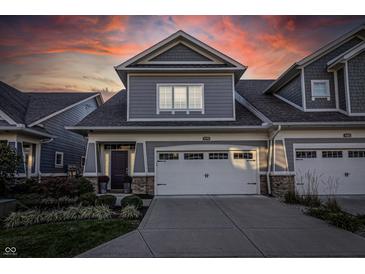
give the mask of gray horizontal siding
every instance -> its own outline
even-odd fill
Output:
[[[232,76],[228,75],[226,76],[131,76],[129,81],[129,119],[158,118],[233,118],[233,107]],[[164,83],[185,83],[190,84],[199,83],[204,84],[204,96],[205,114],[201,114],[200,112],[191,112],[189,115],[184,112],[177,112],[173,114],[167,112],[158,114],[156,113],[157,95],[157,84],[162,84]]]
[[[289,171],[294,171],[294,150],[293,145],[296,144],[317,144],[336,143],[340,144],[347,143],[364,143],[364,148],[365,146],[365,138],[353,138],[349,139],[339,138],[287,138],[289,139],[285,139],[285,146],[287,155]]]
[[[365,113],[365,52],[361,53],[352,59],[348,61],[348,67],[349,87],[349,91],[351,106],[351,112],[356,113]]]
[[[211,61],[211,60],[195,51],[186,46],[182,44],[179,44],[175,46],[157,56],[150,60],[153,61]]]
[[[339,106],[339,108],[345,111],[347,111],[346,101],[346,97],[345,82],[344,69],[342,68],[337,71],[338,90]]]
[[[85,155],[86,145],[86,140],[80,135],[67,130],[63,127],[68,126],[73,126],[79,122],[87,115],[97,108],[97,104],[95,98],[93,98],[45,121],[42,123],[47,131],[48,132],[56,137],[52,142],[48,143],[42,144],[41,149],[41,158],[40,169],[42,173],[62,173],[67,170],[64,168],[55,168],[55,151],[64,152],[64,163],[65,167],[68,165],[75,165],[80,167],[81,163],[81,156]]]
[[[301,81],[301,76],[299,75],[293,79],[287,84],[278,91],[277,94],[282,97],[299,106],[302,106],[302,100]]]
[[[338,56],[362,41],[362,40],[356,37],[340,46],[307,66],[304,68],[305,82],[306,105],[308,109],[315,108],[336,108],[335,92],[334,83],[334,77],[333,73],[327,72],[327,62]],[[329,102],[326,98],[312,100],[311,91],[311,80],[329,80],[330,86],[330,94],[331,98]]]
[[[260,161],[259,163],[260,171],[267,171],[267,141],[259,141],[253,140],[255,141],[213,141],[209,142],[195,141],[152,141],[146,142],[147,158],[148,172],[155,172],[155,148],[162,147],[173,146],[184,145],[201,144],[203,145],[212,144],[239,145],[254,146],[259,148],[259,157]]]

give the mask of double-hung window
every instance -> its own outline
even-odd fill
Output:
[[[330,91],[329,80],[312,80],[311,83],[312,100],[314,100],[317,98],[324,98],[328,100],[330,100]]]
[[[202,84],[160,84],[157,86],[158,100],[158,106],[157,113],[166,111],[170,111],[173,113],[176,111],[185,111],[188,113],[191,111],[199,111],[204,113],[203,101],[204,93]]]

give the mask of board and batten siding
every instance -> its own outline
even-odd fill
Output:
[[[256,140],[240,141],[213,141],[209,142],[197,141],[147,141],[146,144],[147,160],[147,164],[148,172],[153,173],[155,170],[155,148],[164,147],[184,145],[212,145],[216,144],[227,145],[234,145],[247,146],[258,147],[259,151],[259,163],[260,171],[267,171],[267,141]],[[136,162],[137,160],[137,155],[136,156]]]
[[[129,119],[151,119],[178,118],[189,119],[189,118],[230,119],[234,118],[233,95],[233,86],[232,75],[192,76],[139,76],[131,75],[129,78],[129,87],[128,91],[129,101]],[[204,84],[204,115],[199,111],[192,111],[188,114],[184,111],[175,111],[175,115],[170,112],[162,112],[157,115],[157,84],[172,84],[176,83],[191,84]]]
[[[85,155],[86,147],[87,142],[84,137],[65,129],[66,126],[72,126],[76,124],[97,108],[97,103],[95,98],[93,98],[47,120],[42,123],[49,134],[56,136],[50,143],[45,143],[41,145],[41,154],[40,169],[41,173],[63,173],[67,171],[66,168],[67,165],[75,165],[80,168],[81,162],[81,157]],[[55,168],[55,151],[63,152],[64,156],[63,155],[64,168]]]

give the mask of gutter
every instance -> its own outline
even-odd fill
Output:
[[[275,143],[275,138],[280,131],[281,129],[281,125],[279,125],[275,131],[273,133],[269,139],[269,153],[268,168],[266,176],[267,176],[267,182],[268,194],[271,195],[272,193],[271,188],[271,184],[270,175],[272,168],[272,159],[274,151],[273,151]]]
[[[54,136],[46,133],[39,132],[39,131],[28,128],[27,128],[23,125],[19,125],[15,127],[10,127],[4,126],[6,127],[0,127],[0,130],[9,131],[21,131],[27,133],[32,134],[49,138],[54,138]]]

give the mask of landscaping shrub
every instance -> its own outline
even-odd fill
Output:
[[[321,204],[321,202],[318,196],[314,195],[305,195],[300,197],[300,204],[305,205],[303,206],[314,207],[319,207]]]
[[[41,201],[43,197],[43,196],[37,193],[32,193],[28,194],[23,194],[15,195],[15,197],[18,203],[22,206],[24,206],[28,208],[31,208],[40,206]]]
[[[133,206],[137,209],[139,209],[143,206],[143,202],[141,198],[135,195],[131,195],[126,197],[121,200],[121,207],[124,208],[124,207],[132,205]]]
[[[73,205],[74,205],[79,201],[78,197],[69,197],[65,196],[59,198],[45,197],[37,193],[31,193],[29,194],[23,194],[17,195],[15,196],[20,207],[30,209],[28,208],[49,209],[53,209],[67,207]]]
[[[80,206],[76,207],[70,207],[66,209],[62,210],[45,211],[35,210],[31,210],[23,212],[14,212],[9,215],[5,220],[5,228],[12,228],[22,226],[27,226],[36,224],[47,223],[51,223],[74,220],[91,219],[95,219],[102,220],[107,219],[111,217],[111,213],[110,209],[106,206],[99,206],[85,207]]]
[[[109,208],[113,208],[115,205],[117,199],[114,195],[110,195],[106,194],[107,195],[101,195],[97,197],[96,204],[99,205],[105,205],[109,207]]]
[[[63,197],[65,196],[74,197],[78,195],[78,190],[76,186],[73,182],[73,180],[66,178],[51,178],[44,181],[43,181],[39,184],[40,192],[45,195],[44,196],[48,197],[57,198]]]
[[[136,219],[140,216],[140,212],[137,210],[135,206],[131,205],[128,205],[123,208],[122,208],[120,216],[124,219]]]
[[[93,192],[95,191],[92,182],[84,177],[78,177],[80,178],[71,179],[71,181],[74,185],[79,196],[86,193]]]
[[[3,196],[7,195],[9,190],[9,185],[13,183],[14,181],[15,174],[21,162],[21,158],[17,155],[13,148],[11,148],[8,144],[2,143],[0,143],[0,197]]]
[[[289,191],[284,194],[284,202],[290,204],[299,204],[300,202],[300,198],[296,192],[292,191]]]
[[[352,215],[345,212],[340,211],[338,212],[334,212],[325,207],[321,206],[323,207],[314,208],[310,208],[305,212],[309,215],[326,221],[340,228],[353,232],[357,231],[364,225],[358,217]]]
[[[336,199],[334,198],[329,198],[325,204],[325,206],[329,211],[334,212],[338,212],[342,211],[340,205],[338,204]]]
[[[81,195],[80,196],[80,201],[83,206],[91,206],[95,205],[95,204],[97,197],[95,193],[93,192],[88,192],[90,193],[85,193]]]

